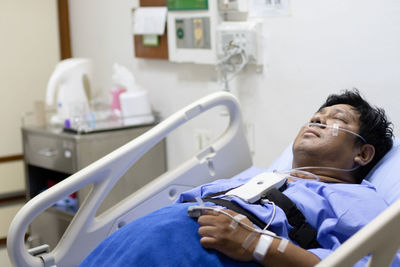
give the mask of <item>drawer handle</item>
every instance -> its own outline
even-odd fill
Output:
[[[38,151],[39,155],[47,157],[53,157],[57,155],[58,153],[58,151],[57,150],[47,149],[43,149]]]

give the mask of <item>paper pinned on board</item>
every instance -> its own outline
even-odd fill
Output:
[[[133,34],[142,35],[163,35],[165,31],[165,27],[167,14],[167,7],[141,7],[136,9],[134,13],[133,28]]]

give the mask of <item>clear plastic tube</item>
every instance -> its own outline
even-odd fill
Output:
[[[302,127],[311,126],[315,126],[320,127],[329,128],[333,129],[332,134],[333,136],[337,136],[338,132],[338,130],[346,132],[351,134],[354,135],[359,138],[365,143],[367,143],[366,139],[360,135],[350,130],[343,128],[339,127],[339,125],[337,124],[330,125],[319,123],[315,123],[309,122],[311,123],[307,123]]]
[[[274,170],[274,172],[289,174],[290,176],[290,178],[297,179],[303,179],[298,177],[297,177],[290,175],[292,172],[296,172],[311,176],[312,177],[317,181],[320,181],[320,177],[312,172],[306,171],[304,170],[329,170],[346,172],[350,172],[355,170],[359,168],[361,166],[359,165],[350,169],[346,169],[333,167],[317,166],[309,166],[294,168],[287,170],[277,171],[279,170]]]
[[[314,170],[318,169],[323,170],[330,170],[337,171],[350,172],[355,170],[359,168],[360,167],[359,165],[349,169],[345,169],[332,167],[316,166],[308,166],[295,168],[287,170],[279,171],[278,172],[282,173],[286,173],[290,174],[292,172],[297,172],[305,174],[313,177],[316,181],[320,181],[320,177],[310,172],[306,171],[307,170]],[[302,127],[309,127],[313,126],[326,128],[330,128],[333,130],[332,133],[333,136],[337,136],[339,130],[342,131],[352,134],[359,138],[364,142],[367,143],[367,141],[360,135],[350,130],[342,128],[340,128],[338,124],[329,125],[320,123],[316,123],[310,122],[311,123],[307,123]],[[291,175],[291,178],[298,179],[300,179],[296,177],[292,177]]]
[[[262,229],[254,228],[250,226],[245,223],[244,224],[240,218],[240,220],[236,217],[224,211],[223,209],[210,206],[201,206],[200,204],[201,209],[205,210],[209,210],[214,212],[216,213],[220,213],[225,215],[232,219],[235,223],[239,224],[249,230],[260,234],[264,234],[273,237],[273,238],[282,239],[281,237],[270,231],[265,229],[266,228]]]
[[[288,174],[291,176],[289,177],[295,179],[302,179],[298,177],[294,177],[289,174],[291,174],[293,172],[298,172],[307,175],[312,176],[316,181],[320,181],[320,177],[310,172],[304,171],[300,169],[302,168],[294,168],[292,169],[279,171],[277,170],[272,171],[274,172]]]
[[[350,172],[355,170],[359,168],[360,166],[358,165],[354,167],[349,169],[338,168],[334,167],[312,166],[300,167],[292,169],[292,171],[300,170],[311,169],[323,169],[328,170],[341,171]]]

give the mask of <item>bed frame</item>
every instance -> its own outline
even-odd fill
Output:
[[[317,267],[340,266],[352,266],[360,259],[367,255],[371,255],[368,262],[368,267],[381,267],[390,266],[397,252],[400,248],[400,236],[399,232],[400,222],[400,200],[398,200],[367,225],[355,234],[325,259],[318,264]]]
[[[12,263],[16,266],[28,266],[32,267],[47,266],[77,266],[102,240],[127,223],[154,210],[174,202],[179,193],[216,179],[231,177],[253,165],[243,129],[239,105],[235,97],[225,92],[219,92],[203,98],[175,113],[144,134],[50,188],[32,199],[17,213],[10,226],[7,238],[8,253]],[[229,113],[229,125],[223,134],[212,144],[173,170],[169,171],[138,190],[106,212],[96,216],[96,211],[108,193],[119,179],[139,158],[176,128],[209,109],[220,105],[225,106]],[[370,252],[374,253],[369,266],[388,266],[400,245],[400,235],[392,236],[393,231],[400,223],[400,202],[397,202],[370,224],[345,243],[318,266],[351,266],[359,259]],[[44,245],[28,251],[25,246],[24,237],[30,223],[42,212],[67,196],[90,184],[92,188],[56,247],[51,251]]]
[[[150,212],[174,202],[179,193],[220,178],[228,178],[250,167],[252,162],[250,153],[243,129],[239,104],[233,96],[227,93],[220,92],[201,99],[172,115],[144,134],[76,173],[33,198],[17,213],[10,226],[7,238],[8,255],[15,266],[76,266],[104,239],[119,228],[133,220]],[[229,123],[224,133],[211,145],[173,170],[169,171],[138,190],[103,214],[96,216],[96,212],[104,198],[123,174],[144,154],[176,128],[204,112],[216,106],[225,106],[229,114]],[[26,250],[24,240],[25,234],[29,225],[36,216],[59,201],[89,184],[93,186],[57,246],[50,252],[41,253],[45,246],[34,249],[32,254],[40,254],[34,257]]]

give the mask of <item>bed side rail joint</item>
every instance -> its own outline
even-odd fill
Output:
[[[49,245],[48,244],[44,244],[30,249],[27,252],[33,256],[41,258],[44,267],[56,267],[55,262],[55,260],[53,256],[49,254],[48,253],[50,249]]]

